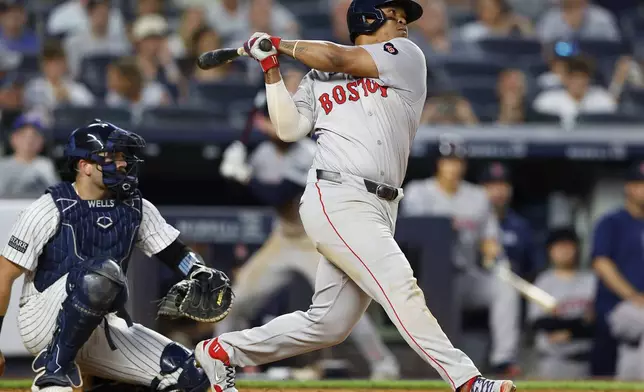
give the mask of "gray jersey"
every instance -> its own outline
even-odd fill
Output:
[[[379,70],[379,79],[359,78],[344,74],[320,72],[316,70],[309,72],[302,81],[294,97],[298,111],[311,121],[318,136],[318,148],[313,164],[314,168],[348,173],[399,187],[405,177],[410,149],[418,127],[427,92],[426,85],[427,70],[425,57],[420,49],[410,40],[403,38],[396,38],[388,42],[362,46],[371,55]]]
[[[554,296],[557,301],[557,312],[560,317],[568,319],[582,318],[593,306],[597,278],[591,271],[580,271],[573,277],[569,279],[556,275],[554,270],[550,269],[540,274],[535,281],[535,285]],[[556,356],[562,356],[585,352],[589,351],[592,343],[591,339],[576,340],[572,342],[554,344],[550,343],[545,333],[539,332],[536,338],[536,347],[538,351],[544,354]],[[528,320],[533,321],[545,316],[544,309],[531,302],[528,309]]]
[[[454,252],[456,265],[461,268],[474,266],[478,258],[481,241],[485,239],[493,239],[498,240],[500,230],[498,222],[493,212],[487,195],[482,187],[468,182],[462,181],[456,193],[451,196],[440,188],[435,178],[410,181],[404,189],[405,197],[401,204],[401,216],[445,216],[453,218],[454,227],[458,233],[458,240]]]
[[[54,185],[60,181],[53,163],[50,159],[43,157],[38,157],[29,163],[20,162],[11,156],[0,160],[0,197],[9,198],[36,198],[43,194],[48,187]]]

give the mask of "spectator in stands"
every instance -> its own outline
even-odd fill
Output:
[[[534,284],[554,296],[558,302],[554,312],[548,312],[535,303],[528,303],[528,317],[536,333],[536,349],[539,355],[538,370],[538,377],[542,379],[555,380],[585,379],[589,376],[590,366],[589,360],[592,344],[594,317],[593,307],[597,283],[596,276],[590,271],[584,271],[579,268],[580,258],[579,240],[573,228],[563,228],[552,231],[548,236],[547,245],[550,268],[539,275]]]
[[[447,10],[444,3],[440,0],[429,0],[425,9],[423,16],[418,22],[418,26],[422,33],[425,42],[416,42],[421,48],[425,54],[429,57],[453,54],[459,56],[474,54],[476,48],[464,42],[457,34],[451,34]]]
[[[464,97],[452,92],[442,92],[428,99],[421,117],[421,124],[442,125],[467,125],[471,126],[480,123],[470,104]]]
[[[18,68],[22,57],[18,54],[10,51],[0,44],[0,116],[4,121],[5,110],[19,110],[23,105],[23,84],[15,72]]]
[[[540,113],[558,115],[565,124],[572,124],[580,113],[614,113],[617,109],[616,101],[605,88],[591,85],[593,66],[590,61],[582,57],[567,58],[564,80],[565,88],[545,91],[539,94],[536,98],[533,105],[534,110]]]
[[[501,228],[501,240],[505,253],[511,264],[512,270],[526,279],[533,280],[536,275],[543,267],[543,258],[535,245],[532,230],[528,221],[513,210],[510,205],[513,193],[510,170],[500,162],[493,162],[485,167],[479,178],[479,184],[484,187]]]
[[[159,0],[137,0],[136,16],[139,17],[147,15],[156,15],[154,14],[163,15],[163,1]]]
[[[329,0],[332,32],[333,37],[335,42],[342,44],[351,44],[346,18],[348,8],[352,0]]]
[[[565,77],[567,66],[567,59],[574,57],[579,56],[579,50],[577,44],[573,42],[562,41],[558,41],[554,43],[544,45],[544,56],[549,67],[549,71],[538,76],[537,81],[538,88],[547,89],[559,88],[563,86],[563,81]]]
[[[106,98],[106,104],[111,107],[116,107],[127,108],[136,116],[140,116],[145,109],[155,107],[167,105],[171,103],[170,97],[163,85],[155,81],[146,81],[135,59],[128,57],[124,57],[110,64],[107,71],[107,84],[108,92]]]
[[[194,34],[199,30],[206,26],[204,11],[203,7],[191,7],[185,9],[182,14],[181,21],[177,31],[170,36],[168,40],[169,49],[175,59],[184,58],[188,57],[194,53],[193,42]]]
[[[126,55],[131,49],[126,37],[120,34],[114,35],[110,35],[109,27],[111,14],[110,13],[110,0],[89,0],[86,7],[90,26],[89,31],[72,34],[65,39],[64,44],[66,54],[71,75],[77,77],[80,73],[83,58],[99,55],[104,55],[119,56]]]
[[[193,55],[197,55],[206,51],[213,50],[221,47],[221,43],[219,35],[213,29],[206,27],[202,27],[193,34],[193,42],[192,46],[194,49]],[[201,83],[215,82],[225,79],[231,75],[233,65],[229,63],[218,67],[207,70],[200,69],[195,63],[193,74],[192,72],[192,79],[194,82]]]
[[[88,32],[90,29],[90,23],[86,7],[90,0],[68,0],[54,8],[50,15],[47,24],[47,34],[55,36],[64,36],[68,34],[83,32]],[[126,36],[126,31],[123,16],[118,8],[112,8],[110,12],[109,25],[109,36],[115,36],[119,35]]]
[[[42,76],[29,81],[25,89],[25,104],[28,108],[39,107],[41,106],[48,109],[53,109],[58,106],[62,105],[83,106],[91,106],[94,102],[94,98],[91,92],[83,85],[75,81],[68,76],[68,71],[67,62],[63,48],[59,41],[49,41],[44,44],[41,55],[41,66]]]
[[[632,56],[629,55],[623,56],[616,61],[614,72],[609,89],[615,98],[615,99],[619,100],[624,89],[629,87],[631,88],[640,89],[644,88],[644,43],[638,43]]]
[[[588,0],[560,0],[560,5],[547,12],[540,20],[537,27],[537,34],[543,43],[547,43],[562,39],[566,40],[571,39],[590,39],[616,41],[620,39],[620,34],[617,23],[613,15],[604,9],[596,5],[590,4]]]
[[[527,119],[527,113],[528,103],[526,97],[527,93],[526,78],[525,74],[520,69],[507,69],[502,71],[498,78],[497,91],[499,102],[499,110],[497,123],[504,125],[511,125],[524,123]]]
[[[297,37],[298,26],[294,15],[285,7],[278,3],[275,3],[271,0],[249,0],[245,2],[238,0],[223,0],[210,2],[207,7],[207,16],[209,24],[218,32],[223,39],[226,47],[234,47],[241,46],[248,38],[248,36],[256,31],[265,31],[263,30],[253,30],[251,26],[251,8],[262,9],[263,14],[261,19],[265,19],[269,21],[273,35],[293,37]]]
[[[506,0],[514,12],[518,14],[528,18],[531,20],[535,20],[543,14],[548,8],[552,2],[551,0]]]
[[[506,1],[507,0],[476,0],[477,21],[469,23],[462,27],[460,32],[461,36],[465,41],[474,42],[490,37],[528,36],[532,34],[533,30],[530,22],[525,18],[514,13]]]
[[[170,84],[178,86],[182,81],[182,76],[179,67],[175,62],[170,51],[167,39],[169,28],[165,19],[159,15],[146,15],[137,19],[133,27],[132,35],[136,52],[136,56],[139,66],[142,71],[146,81],[158,81],[165,84]]]
[[[25,9],[26,0],[6,0],[0,5],[2,13],[0,17],[1,24],[0,37],[0,41],[10,50],[22,53],[31,54],[35,54],[39,52],[40,48],[40,41],[38,37],[27,25],[27,12]]]
[[[18,118],[14,125],[9,138],[13,154],[4,158],[0,159],[0,198],[37,198],[44,192],[46,188],[60,182],[53,163],[49,158],[38,156],[44,149],[46,128],[43,119],[38,113],[28,113]]]
[[[599,278],[595,307],[598,326],[596,340],[608,341],[604,331],[608,330],[619,346],[618,350],[616,376],[617,380],[644,380],[644,362],[641,357],[644,350],[644,249],[642,242],[644,231],[644,162],[635,162],[629,169],[624,189],[625,197],[625,205],[616,210],[608,212],[598,221],[593,235],[592,254],[593,267]]]
[[[287,36],[297,38],[299,35],[299,25],[295,17],[286,8],[282,9],[280,4],[272,0],[249,0],[248,17],[249,26],[244,38],[245,40],[251,34],[257,31],[263,31],[275,36]]]

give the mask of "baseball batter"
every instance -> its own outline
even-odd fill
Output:
[[[197,344],[195,356],[206,372],[216,391],[236,392],[234,367],[263,364],[337,344],[345,340],[373,298],[382,306],[407,343],[440,374],[453,390],[507,392],[516,389],[512,381],[495,381],[482,378],[479,371],[468,357],[452,345],[429,310],[409,263],[393,238],[399,200],[403,197],[401,186],[405,175],[411,146],[417,130],[426,95],[427,62],[419,48],[407,38],[407,24],[422,17],[422,6],[411,0],[353,0],[346,16],[353,46],[342,46],[326,41],[290,41],[256,32],[245,45],[246,54],[260,62],[264,72],[270,117],[280,140],[297,141],[312,132],[318,133],[316,153],[300,203],[300,215],[306,232],[321,254],[311,308],[305,312],[296,312],[278,317],[261,327],[226,334]],[[290,95],[281,78],[278,55],[290,56],[312,69],[302,82],[295,96]],[[273,48],[266,53],[259,48],[263,39],[272,40]]]
[[[315,154],[316,144],[312,139],[306,138],[294,143],[286,143],[273,136],[270,141],[263,142],[254,150],[247,164],[245,147],[240,143],[234,143],[224,152],[221,167],[222,175],[248,185],[256,196],[265,203],[274,207],[277,213],[276,226],[267,240],[241,269],[235,280],[235,306],[226,319],[216,325],[215,333],[220,334],[245,327],[244,322],[252,318],[268,298],[288,283],[291,272],[299,272],[314,288],[317,268],[320,257],[314,244],[307,236],[299,216],[299,201],[306,186],[308,172]],[[356,325],[351,335],[358,349],[369,363],[372,379],[394,379],[399,377],[399,367],[395,357],[382,341],[369,317],[366,313]],[[258,122],[268,129],[260,129],[274,136],[275,131],[268,119]]]
[[[75,183],[63,182],[54,186],[21,213],[0,256],[0,314],[5,315],[13,281],[22,274],[26,274],[20,305],[18,324],[25,347],[36,356],[32,367],[37,374],[31,391],[68,392],[83,385],[79,367],[89,374],[130,384],[148,386],[153,390],[206,391],[209,387],[208,378],[195,364],[193,353],[163,336],[138,324],[133,324],[123,309],[128,296],[126,274],[127,262],[135,245],[149,256],[155,255],[185,279],[196,279],[203,274],[221,279],[224,275],[203,265],[199,257],[178,239],[179,232],[167,223],[152,204],[143,198],[137,189],[140,160],[138,156],[145,144],[141,137],[106,122],[97,120],[72,132],[65,150],[70,169],[76,173]]]
[[[457,279],[458,297],[464,309],[490,308],[489,320],[492,344],[490,363],[497,374],[514,372],[520,334],[520,295],[516,290],[492,274],[479,267],[479,254],[485,264],[493,263],[500,255],[499,233],[500,229],[487,195],[482,187],[463,180],[466,168],[465,155],[465,146],[459,141],[444,139],[439,144],[439,156],[436,176],[428,179],[410,181],[405,188],[406,199],[402,204],[402,213],[406,216],[451,216],[458,237],[454,252],[454,263],[461,272]]]
[[[537,332],[535,344],[539,356],[538,369],[538,376],[543,379],[553,380],[558,379],[583,379],[589,377],[593,329],[593,306],[597,280],[592,271],[583,271],[579,269],[579,240],[574,229],[556,229],[550,233],[547,240],[548,253],[551,267],[540,274],[535,281],[535,285],[552,294],[558,300],[554,314],[547,313],[538,304],[530,303],[528,309],[528,318]]]

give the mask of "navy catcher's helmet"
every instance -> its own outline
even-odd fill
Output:
[[[351,42],[355,43],[356,38],[360,35],[373,33],[386,23],[387,19],[380,8],[386,6],[401,6],[405,11],[407,24],[411,24],[422,16],[423,10],[421,5],[412,0],[353,0],[348,9],[347,14],[347,21]],[[372,18],[373,22],[367,20]]]
[[[138,186],[138,177],[140,165],[144,162],[139,157],[145,145],[144,139],[138,135],[120,128],[110,123],[96,119],[91,123],[73,131],[68,140],[64,154],[68,161],[68,168],[73,171],[77,162],[82,159],[96,163],[102,170],[104,185],[119,199],[125,199],[133,195]],[[119,171],[114,160],[105,158],[114,153],[122,153],[126,164],[125,171]]]

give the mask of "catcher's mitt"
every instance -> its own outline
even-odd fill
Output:
[[[229,279],[223,272],[203,266],[192,272],[188,278],[172,286],[159,305],[158,316],[163,316],[171,318],[187,318],[202,322],[217,322],[223,320],[229,312],[233,302],[233,295]]]

